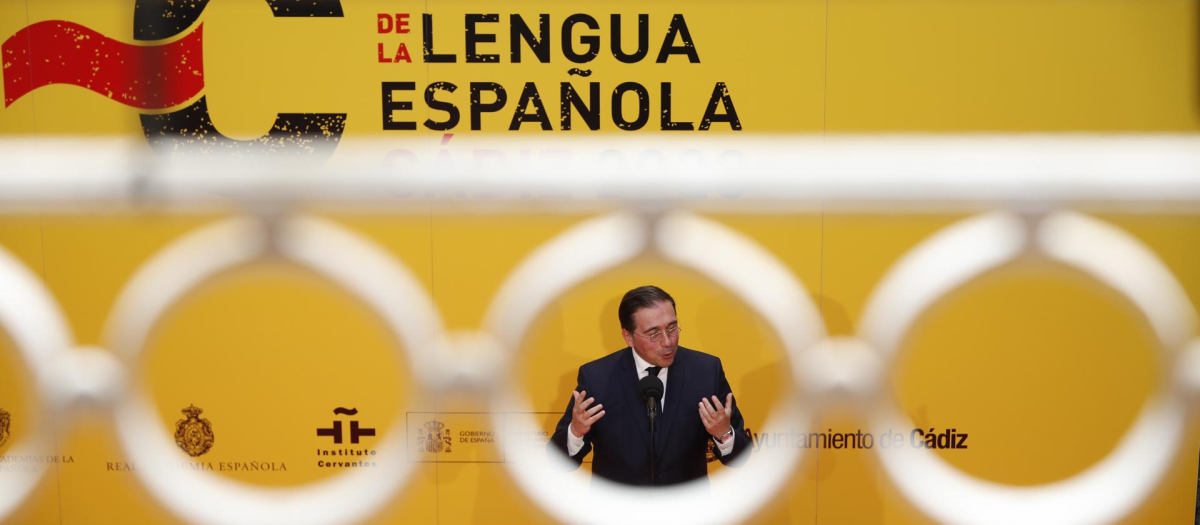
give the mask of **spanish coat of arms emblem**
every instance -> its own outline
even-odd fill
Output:
[[[0,446],[4,446],[9,438],[9,428],[11,420],[11,415],[6,411],[0,408]]]
[[[452,440],[449,429],[444,429],[445,423],[436,420],[432,420],[425,423],[423,430],[418,429],[418,446],[425,451],[430,453],[451,452],[451,448]]]
[[[187,418],[179,420],[176,424],[175,440],[178,446],[190,456],[197,457],[206,453],[212,448],[215,439],[211,423],[206,419],[198,418],[203,409],[191,405],[181,411]]]

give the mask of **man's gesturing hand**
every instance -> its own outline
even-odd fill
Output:
[[[726,438],[731,436],[732,427],[731,422],[733,403],[732,393],[728,393],[724,406],[715,395],[711,396],[712,404],[707,398],[703,398],[699,404],[699,413],[706,430],[715,438],[724,443]]]
[[[591,406],[594,402],[594,398],[586,398],[586,391],[577,392],[573,391],[574,403],[572,414],[572,421],[570,425],[571,431],[575,436],[581,438],[589,432],[593,424],[606,414],[602,405],[598,404]]]

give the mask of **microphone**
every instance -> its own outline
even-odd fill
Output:
[[[658,472],[655,451],[656,435],[655,420],[664,391],[664,383],[655,375],[648,375],[638,381],[638,395],[644,399],[649,420],[649,426],[651,442],[649,447],[650,477],[651,485],[657,485]]]
[[[638,395],[645,401],[646,405],[647,413],[653,426],[654,419],[658,412],[659,404],[663,396],[664,386],[663,382],[656,376],[650,376],[648,375],[640,380],[638,384]]]

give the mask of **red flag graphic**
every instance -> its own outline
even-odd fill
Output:
[[[202,46],[202,25],[180,40],[168,44],[145,46],[126,44],[104,36],[82,25],[60,20],[37,22],[19,31],[4,42],[2,52],[5,99],[6,107],[34,89],[51,84],[70,84],[88,89],[129,106],[148,109],[163,109],[182,104],[198,94],[204,86]]]

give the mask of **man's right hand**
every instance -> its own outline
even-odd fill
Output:
[[[598,404],[592,406],[595,401],[594,398],[586,398],[586,391],[573,391],[574,403],[572,413],[572,421],[570,425],[571,432],[577,437],[581,438],[589,432],[593,424],[606,414],[602,405]]]

